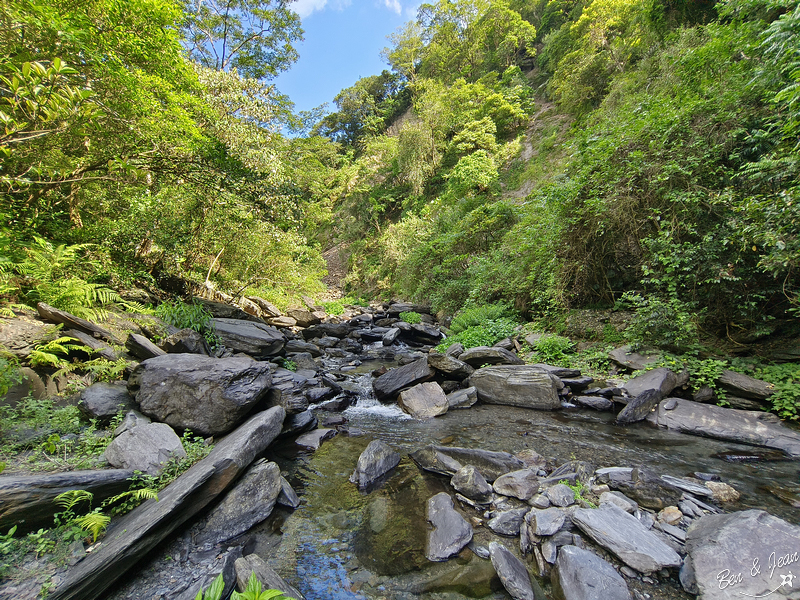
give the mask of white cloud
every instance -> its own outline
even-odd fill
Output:
[[[402,14],[402,7],[399,0],[384,0],[384,5],[388,8],[394,12],[399,15]]]
[[[318,10],[322,10],[327,4],[327,0],[296,0],[291,6],[294,11],[302,18],[306,17]]]

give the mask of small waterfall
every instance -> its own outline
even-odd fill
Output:
[[[406,414],[395,404],[384,404],[378,401],[375,396],[373,391],[372,384],[373,379],[371,373],[364,373],[355,378],[354,381],[358,398],[356,404],[345,410],[343,414],[347,416],[361,415],[366,414],[396,420],[406,420],[411,419],[410,415]]]

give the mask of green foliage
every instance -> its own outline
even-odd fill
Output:
[[[411,311],[407,312],[402,312],[399,314],[399,318],[407,323],[412,324],[418,324],[422,322],[421,314]]]
[[[22,376],[19,369],[20,367],[18,360],[13,354],[7,353],[0,350],[0,396],[5,396],[11,386],[18,384],[22,381]]]
[[[534,352],[532,358],[535,362],[539,362],[556,365],[562,365],[566,366],[570,365],[574,355],[574,343],[567,338],[556,335],[545,335],[540,338],[533,348]]]
[[[470,327],[481,325],[488,321],[496,320],[504,317],[513,318],[514,316],[512,312],[506,304],[502,303],[494,303],[492,304],[467,306],[458,312],[453,319],[450,326],[450,330],[455,334],[461,333]]]
[[[514,335],[518,326],[516,320],[506,317],[488,320],[479,325],[475,325],[468,327],[459,333],[451,336],[441,343],[436,348],[436,352],[444,352],[451,344],[460,343],[466,348],[470,348],[480,346],[490,346],[503,339]]]
[[[586,505],[590,508],[597,508],[597,505],[584,498],[583,494],[587,489],[583,483],[578,479],[574,484],[570,484],[567,480],[562,480],[558,482],[567,486],[573,491],[575,502],[581,505]]]
[[[774,388],[774,392],[769,399],[772,405],[772,409],[783,419],[787,419],[795,421],[800,420],[800,364],[794,363],[772,365],[765,365],[755,369],[753,376],[771,383]]]
[[[190,304],[176,300],[175,302],[163,302],[155,309],[155,314],[169,324],[181,329],[189,328],[199,333],[204,337],[212,348],[219,344],[212,322],[213,316],[202,304],[194,302]]]
[[[234,591],[231,597],[234,600],[294,600],[278,590],[270,589],[262,591],[260,582],[258,580],[255,573],[252,573],[247,583],[245,591],[241,593]],[[221,573],[206,590],[200,590],[194,600],[221,600],[224,589],[224,581],[223,576]]]
[[[645,298],[639,295],[627,292],[623,297],[623,301],[632,302],[636,309],[636,313],[626,332],[634,342],[676,350],[684,350],[698,346],[698,325],[699,317],[697,307],[686,303],[674,297],[666,300],[656,296]]]
[[[296,372],[297,370],[297,364],[295,361],[283,359],[283,367],[288,370],[291,371]]]

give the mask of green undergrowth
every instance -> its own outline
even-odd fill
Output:
[[[470,326],[458,333],[447,338],[434,349],[438,352],[443,352],[451,345],[455,343],[460,343],[466,348],[470,348],[480,346],[491,346],[501,340],[513,335],[516,331],[518,324],[515,320],[507,317],[500,318],[486,321],[480,325],[474,325]]]

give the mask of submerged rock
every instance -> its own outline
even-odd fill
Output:
[[[518,470],[525,466],[521,460],[506,452],[497,452],[477,449],[430,445],[409,455],[422,469],[445,475],[452,476],[465,465],[473,465],[478,469],[488,482],[492,482],[500,476],[511,471]]]

